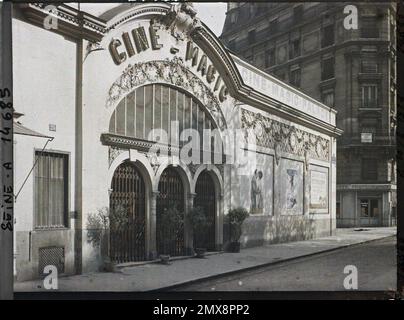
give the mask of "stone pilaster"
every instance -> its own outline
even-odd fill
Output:
[[[159,193],[159,191],[153,191],[151,194],[150,202],[149,229],[147,242],[148,244],[147,252],[148,252],[149,259],[156,259],[157,257],[157,245],[156,224],[156,209],[157,197]]]
[[[196,193],[188,193],[187,197],[185,214],[184,221],[184,236],[185,250],[187,255],[192,255],[194,254],[193,245],[193,229],[188,218],[188,214],[193,207],[194,199],[196,195]]]

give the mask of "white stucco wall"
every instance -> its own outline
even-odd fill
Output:
[[[13,19],[13,69],[14,107],[16,111],[24,114],[19,120],[24,126],[41,134],[54,137],[53,141],[48,144],[46,151],[69,153],[69,211],[74,210],[74,193],[75,173],[74,169],[75,153],[75,119],[76,79],[76,44],[62,36],[17,19]],[[18,264],[21,269],[19,274],[23,279],[25,273],[30,272],[36,273],[35,267],[38,248],[57,245],[66,241],[65,247],[66,271],[72,273],[73,265],[73,238],[62,236],[67,231],[34,231],[33,221],[34,217],[33,174],[32,172],[16,200],[15,207],[17,242],[17,261],[21,260],[26,261]],[[15,150],[14,191],[18,192],[34,164],[35,150],[42,150],[47,139],[22,135],[15,135]],[[49,124],[56,125],[56,131],[49,131]],[[68,229],[72,230],[73,226],[69,223]]]

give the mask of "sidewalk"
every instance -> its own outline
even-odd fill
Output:
[[[327,251],[376,240],[395,235],[397,228],[363,228],[365,231],[353,231],[356,229],[337,229],[336,236],[327,237],[303,241],[268,245],[245,249],[241,249],[240,253],[220,253],[210,255],[203,259],[192,258],[172,261],[171,265],[165,265],[154,263],[122,268],[120,272],[108,273],[93,273],[59,278],[59,291],[146,291],[163,289],[186,283],[239,271],[245,269],[254,268]],[[30,291],[46,291],[42,287],[42,280],[15,283],[15,291],[25,292]]]

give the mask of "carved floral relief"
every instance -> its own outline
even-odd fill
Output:
[[[255,133],[257,146],[274,149],[276,154],[275,157],[278,163],[279,159],[279,153],[282,152],[293,154],[304,157],[307,160],[311,158],[325,161],[329,161],[329,141],[319,136],[301,130],[294,127],[266,117],[261,114],[242,109],[241,113],[243,129],[253,129]]]

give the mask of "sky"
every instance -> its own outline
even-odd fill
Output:
[[[223,2],[209,3],[196,3],[195,1],[194,6],[197,11],[197,16],[214,32],[216,36],[220,35],[222,31],[225,19],[225,14],[227,6],[227,3]]]
[[[227,6],[227,2],[216,2],[206,3],[194,2],[194,6],[197,11],[197,15],[218,37],[221,33],[223,28],[225,18],[225,14]],[[116,3],[96,4],[88,3],[80,3],[81,10],[86,11],[91,14],[97,16],[111,8],[117,5]],[[67,3],[73,7],[77,7],[77,3]]]

